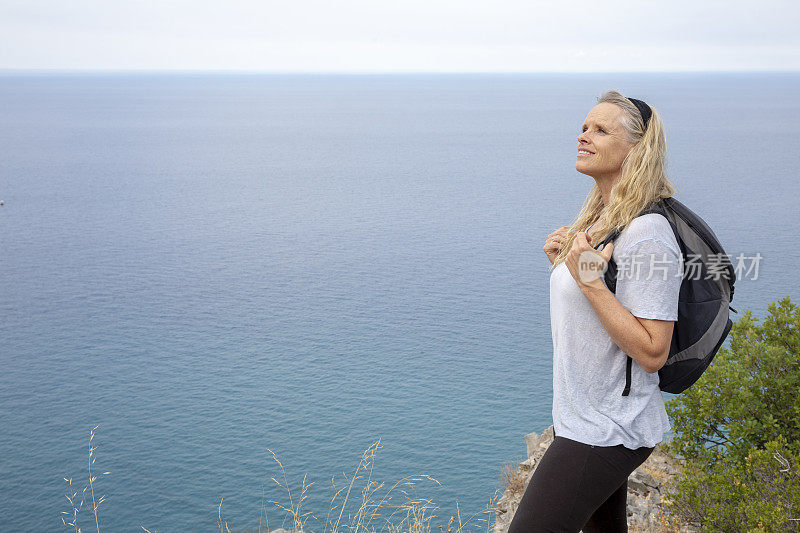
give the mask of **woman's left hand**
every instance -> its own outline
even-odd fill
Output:
[[[613,241],[607,243],[601,251],[595,250],[591,244],[591,236],[584,232],[578,232],[570,250],[565,258],[565,262],[569,271],[581,289],[605,287],[602,278],[613,251]]]

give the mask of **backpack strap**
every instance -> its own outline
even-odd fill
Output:
[[[628,396],[630,391],[631,383],[632,362],[632,358],[626,354],[627,359],[626,366],[626,384],[624,389],[621,396]]]
[[[616,290],[617,272],[617,267],[613,258],[609,258],[607,269],[604,275],[605,284],[613,294]],[[654,213],[664,214],[664,209],[663,200],[660,199],[650,204],[637,215],[637,217],[645,214]],[[631,388],[632,358],[626,354],[626,384],[621,396],[628,396]],[[619,236],[621,232],[618,228],[615,228],[594,248],[597,249],[601,246],[605,246],[608,242],[613,241]]]

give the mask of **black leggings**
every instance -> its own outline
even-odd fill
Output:
[[[622,445],[610,446],[597,446],[585,444],[560,436],[556,437],[542,457],[526,489],[519,506],[509,526],[508,533],[562,533],[627,532],[627,481],[630,474],[649,457],[654,448],[642,447],[632,451]]]

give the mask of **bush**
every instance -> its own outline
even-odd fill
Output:
[[[685,473],[677,481],[675,491],[667,494],[672,514],[699,525],[705,531],[800,531],[800,481],[797,476],[800,463],[800,319],[799,309],[787,297],[768,306],[769,315],[761,326],[748,309],[732,328],[729,349],[722,348],[701,378],[689,389],[665,404],[675,430],[675,437],[664,445],[668,451],[686,460]]]

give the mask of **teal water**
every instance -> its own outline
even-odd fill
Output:
[[[525,459],[524,435],[550,425],[552,384],[548,262],[541,249],[546,235],[576,214],[592,182],[574,170],[577,136],[586,114],[604,89],[614,88],[655,105],[666,120],[670,173],[680,199],[710,223],[730,255],[763,256],[758,271],[737,283],[733,307],[765,316],[767,303],[789,295],[797,303],[799,152],[794,145],[799,74],[386,75],[8,74],[0,75],[0,200],[0,363],[0,521],[9,532],[61,530],[60,511],[71,511],[64,476],[80,490],[86,484],[89,430],[97,425],[94,472],[111,471],[97,480],[101,527],[113,531],[216,531],[219,503],[230,529],[257,526],[262,504],[274,529],[285,514],[267,499],[289,506],[280,469],[268,449],[282,461],[296,505],[306,473],[308,528],[321,532],[335,491],[345,486],[366,449],[380,439],[371,479],[385,483],[378,496],[406,476],[426,474],[441,482],[417,481],[415,494],[439,505],[430,526],[445,525],[458,506],[463,519],[483,511],[500,483],[501,464]],[[391,504],[402,505],[405,496],[395,488]],[[359,502],[351,502],[344,515],[355,514]],[[94,520],[84,511],[84,532]]]

